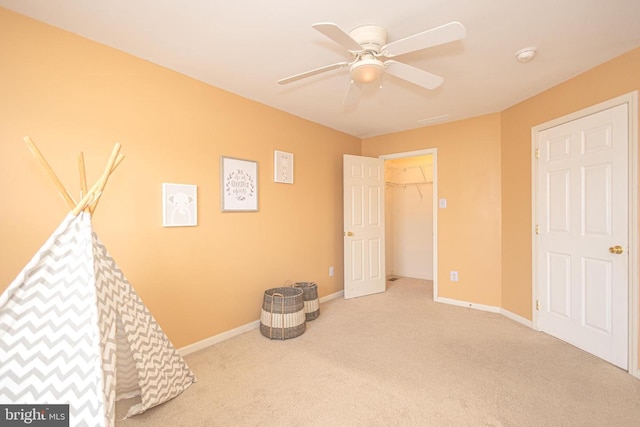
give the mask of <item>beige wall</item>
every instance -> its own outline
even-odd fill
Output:
[[[632,91],[640,89],[640,49],[635,49],[551,89],[510,108],[502,112],[502,125],[501,129],[502,141],[502,234],[502,307],[527,319],[532,319],[532,297],[531,218],[531,128],[537,125]]]
[[[500,113],[481,117],[363,140],[363,155],[372,156],[438,147],[438,198],[447,198],[448,208],[438,210],[438,274],[441,296],[500,307],[526,319],[532,319],[531,208],[531,127],[640,88],[640,49],[635,49]],[[449,281],[449,271],[454,269],[460,272],[460,284],[454,284]]]
[[[115,142],[121,142],[126,159],[109,182],[94,219],[94,228],[176,346],[187,345],[258,319],[264,290],[290,280],[318,282],[321,297],[342,290],[342,153],[360,154],[360,140],[231,94],[134,57],[34,21],[0,8],[0,200],[0,292],[4,290],[69,211],[21,140],[26,134],[33,138],[69,190],[78,195],[77,154],[83,150],[86,159],[88,179],[91,184],[101,172]],[[221,155],[259,161],[259,213],[220,213],[219,160]],[[161,189],[162,182],[198,184],[198,227],[162,228]],[[274,148],[295,154],[295,185],[274,184],[272,168]],[[328,266],[335,265],[335,277],[328,277]]]
[[[632,51],[500,113],[383,136],[359,140],[228,93],[147,62],[34,21],[0,8],[0,199],[0,292],[6,287],[69,210],[21,141],[23,136],[31,135],[66,185],[77,195],[77,153],[84,151],[90,183],[97,178],[114,143],[121,141],[126,158],[111,180],[94,219],[94,227],[149,307],[177,346],[183,346],[258,319],[262,291],[288,280],[316,280],[322,296],[342,290],[342,153],[370,156],[438,148],[438,198],[447,198],[448,208],[438,210],[438,267],[440,296],[503,308],[531,320],[531,184],[530,133],[533,126],[599,102],[640,88],[640,48]],[[223,155],[259,161],[260,213],[220,213],[219,158]],[[199,185],[199,226],[190,228],[161,228],[160,194],[162,181]],[[272,180],[273,149],[295,153],[295,185],[275,184]],[[460,282],[449,282],[449,270],[459,270]],[[335,278],[327,277],[328,266],[336,266]]]
[[[500,246],[501,242],[500,183],[500,114],[491,114],[471,119],[376,137],[363,140],[363,155],[374,157],[385,154],[400,153],[433,148],[437,148],[437,184],[438,198],[447,198],[447,209],[438,209],[438,276],[439,296],[491,306],[501,306],[501,288],[500,273],[501,269]],[[449,270],[458,270],[460,282],[450,282]]]

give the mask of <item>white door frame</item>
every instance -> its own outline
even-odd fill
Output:
[[[433,193],[432,197],[433,199],[433,228],[433,252],[433,300],[438,302],[438,266],[437,235],[438,231],[437,224],[437,211],[438,207],[437,198],[437,148],[398,153],[384,155],[380,155],[379,158],[386,160],[427,155],[433,156],[433,185],[432,183]]]
[[[634,376],[640,378],[638,358],[639,310],[640,299],[638,269],[638,91],[629,93],[544,123],[533,127],[531,131],[531,145],[532,225],[532,321],[534,329],[539,330],[536,303],[538,295],[537,266],[538,262],[536,258],[537,248],[537,241],[535,228],[537,207],[536,203],[537,197],[537,173],[536,146],[539,133],[547,129],[623,104],[628,104],[629,145],[628,149],[629,165],[629,199],[629,269],[628,273],[629,281],[629,305],[628,372]]]

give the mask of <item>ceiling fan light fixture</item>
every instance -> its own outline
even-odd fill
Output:
[[[371,83],[380,79],[381,76],[384,69],[384,65],[381,61],[374,58],[364,58],[351,65],[351,76],[353,81],[357,83],[364,84]]]

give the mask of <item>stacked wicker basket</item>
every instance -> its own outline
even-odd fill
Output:
[[[274,288],[265,291],[261,313],[260,331],[266,337],[273,339],[286,339],[295,338],[306,331],[306,322],[316,319],[319,315],[319,303],[317,285],[313,282],[298,282],[291,286]]]

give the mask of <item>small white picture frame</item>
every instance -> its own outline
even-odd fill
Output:
[[[193,226],[197,226],[197,185],[167,183],[162,183],[163,227]]]
[[[221,193],[221,206],[222,212],[253,212],[258,211],[258,163],[255,161],[222,156],[221,157],[220,175]]]
[[[276,150],[274,152],[274,182],[279,183],[294,184],[294,157],[292,153]]]

